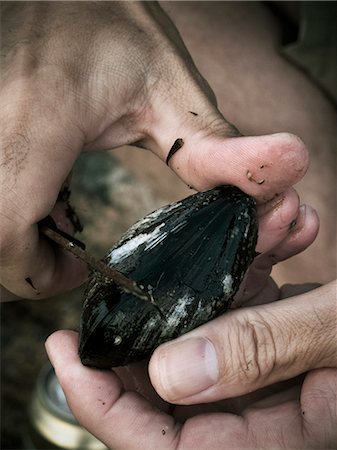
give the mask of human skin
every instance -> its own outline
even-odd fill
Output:
[[[310,156],[310,166],[306,176],[295,186],[303,202],[309,203],[317,210],[321,224],[320,231],[314,243],[306,251],[276,267],[273,274],[280,284],[317,281],[324,284],[336,278],[337,238],[336,228],[337,206],[336,198],[337,112],[334,104],[310,78],[283,55],[281,49],[282,30],[276,17],[260,2],[161,2],[178,28],[187,47],[191,53],[198,68],[210,84],[216,95],[220,110],[244,135],[262,134],[287,130],[299,136],[307,146]],[[279,2],[279,7],[286,7],[301,8],[301,2]]]
[[[61,213],[63,206],[56,203],[58,194],[80,152],[108,149],[135,142],[157,154],[164,162],[170,149],[177,138],[184,138],[184,147],[171,159],[170,166],[186,184],[200,190],[222,183],[235,184],[263,203],[284,192],[303,177],[308,165],[307,150],[300,139],[288,133],[237,138],[237,130],[225,120],[216,107],[214,94],[199,74],[169,19],[152,3],[44,3],[3,3],[2,43],[3,47],[0,120],[2,197],[1,208],[1,284],[10,292],[22,298],[42,298],[64,291],[81,283],[87,275],[86,267],[67,253],[52,245],[38,233],[37,223],[51,213],[60,227],[69,232],[70,224]],[[138,62],[135,70],[129,70],[129,60]],[[31,279],[34,288],[25,281]]]
[[[151,380],[159,394],[169,402],[165,403],[157,397],[147,377],[147,364],[138,364],[113,371],[103,371],[82,366],[77,353],[77,334],[71,331],[59,331],[50,336],[46,343],[47,352],[72,410],[83,425],[111,449],[206,449],[289,448],[322,449],[334,448],[337,442],[336,423],[337,370],[331,367],[336,367],[336,337],[333,330],[328,342],[325,327],[335,330],[336,316],[329,300],[336,285],[316,289],[305,295],[293,295],[291,299],[272,303],[266,306],[245,308],[245,312],[237,310],[197,329],[187,336],[158,348],[150,362]],[[199,362],[206,357],[200,342],[205,338],[217,345],[218,356],[222,364],[217,381],[213,379],[208,390],[200,385],[200,371],[195,353],[199,353]],[[275,297],[275,290],[266,285],[259,295],[272,301]],[[307,302],[314,304],[310,313],[303,305]],[[176,349],[171,357],[166,354],[169,346]],[[311,368],[305,376],[288,379]],[[306,321],[300,321],[297,316],[305,312]],[[284,325],[286,320],[291,323],[291,328]],[[180,344],[189,340],[189,347]],[[190,391],[202,388],[199,394]],[[310,328],[315,320],[316,329]],[[255,335],[252,346],[251,334]],[[286,379],[282,384],[277,382]]]
[[[198,189],[205,189],[221,183],[234,183],[256,198],[259,204],[260,234],[258,250],[265,252],[255,263],[247,279],[246,292],[236,300],[242,304],[271,302],[281,295],[268,277],[272,263],[288,258],[306,248],[315,238],[318,228],[317,214],[308,206],[300,208],[298,196],[291,186],[302,178],[308,166],[307,150],[299,139],[287,133],[254,137],[239,137],[236,129],[225,121],[215,105],[214,95],[196,70],[173,27],[155,6],[133,3],[120,5],[104,4],[30,4],[21,6],[12,14],[17,6],[8,5],[4,47],[4,75],[0,95],[4,107],[1,112],[3,156],[2,166],[3,188],[2,282],[8,290],[20,296],[34,298],[39,297],[24,280],[29,275],[43,298],[82,281],[86,271],[71,258],[51,247],[38,235],[36,223],[48,214],[53,214],[61,228],[68,229],[69,225],[62,215],[60,205],[55,205],[57,195],[77,156],[83,150],[108,149],[135,142],[151,150],[164,161],[175,139],[183,137],[185,144],[170,162],[171,167],[188,184]],[[252,436],[241,433],[247,423],[222,412],[220,416],[194,416],[199,410],[176,410],[181,419],[190,417],[179,435],[180,426],[171,416],[156,412],[150,403],[127,390],[123,395],[122,383],[114,373],[97,371],[82,367],[77,356],[77,337],[72,333],[59,332],[48,339],[47,348],[74,413],[82,424],[113,448],[157,448],[163,441],[155,440],[158,429],[153,427],[160,422],[160,438],[166,437],[171,443],[166,448],[177,448],[179,438],[183,449],[201,440],[201,435],[209,435],[211,448],[223,447],[223,441],[244,446]],[[288,362],[272,358],[278,370],[269,372],[269,360],[259,360],[252,346],[252,357],[244,361],[249,368],[251,359],[256,362],[262,377],[255,377],[242,387],[242,380],[232,380],[238,395],[312,369],[336,365],[331,352],[333,321],[333,295],[335,287],[331,285],[324,288],[324,299],[318,313],[313,303],[322,297],[322,291],[313,291],[311,301],[305,302],[301,296],[293,296],[291,305],[300,321],[316,330],[317,316],[328,325],[319,331],[324,337],[318,348],[307,341],[305,347],[295,346]],[[324,416],[326,429],[316,429],[301,442],[301,421],[294,422],[287,436],[289,443],[322,446],[334,441],[332,423],[335,418],[329,401],[335,377],[335,371],[322,369],[309,375],[309,393],[321,386],[320,400],[309,407],[309,431]],[[279,338],[282,333],[291,341],[293,331],[308,328],[294,327],[289,318],[289,304],[280,302],[259,310],[251,309],[240,310],[222,319],[234,325],[233,352],[246,347],[259,332],[246,321],[265,310],[264,322],[269,326],[275,308],[283,328],[275,340],[272,334],[264,344],[284,346],[284,341]],[[221,376],[211,397],[191,397],[182,377],[174,382],[163,378],[160,368],[165,368],[163,355],[170,350],[167,346],[158,349],[150,363],[151,381],[161,396],[170,402],[189,404],[206,400],[205,412],[216,401],[227,397],[222,351],[218,351]],[[261,410],[260,419],[254,423],[256,444],[282,446],[286,429],[280,425],[280,434],[275,434],[275,422],[269,408]],[[146,385],[144,367],[120,371],[123,382],[128,387],[128,372],[131,379],[129,388],[151,396],[152,403],[167,408]],[[222,322],[215,321],[198,330],[219,349],[224,338]],[[281,420],[288,420],[290,410],[278,399],[273,405],[273,411]],[[298,387],[289,399],[294,401],[291,411],[299,418]],[[228,430],[241,437],[238,442],[223,435]],[[107,400],[97,403],[97,387]],[[258,181],[263,172],[265,183],[253,182],[247,171]],[[29,22],[45,24],[32,30]],[[311,354],[314,347],[314,356],[307,359],[299,356]],[[128,65],[132,59],[138,63],[130,69]],[[52,161],[53,170],[46,172]],[[308,392],[303,384],[303,395]],[[290,226],[296,218],[296,227]]]

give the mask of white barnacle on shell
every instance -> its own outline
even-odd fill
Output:
[[[122,337],[118,335],[116,336],[115,337],[113,341],[113,344],[117,346],[121,344],[122,340]]]
[[[182,319],[188,316],[187,306],[191,305],[194,301],[194,298],[187,294],[186,294],[178,300],[174,305],[170,310],[170,311],[167,315],[166,323],[164,324],[163,335],[167,332],[171,332],[171,330],[178,326]]]
[[[226,296],[230,296],[232,292],[233,286],[233,280],[232,276],[228,273],[227,273],[222,280],[223,292]]]
[[[179,207],[182,203],[183,202],[178,202],[171,204],[160,208],[156,210],[149,214],[140,221],[143,225],[149,222],[151,223],[152,222],[156,220],[164,213],[166,214]]]
[[[142,331],[135,339],[133,344],[136,348],[143,345],[147,345],[148,340],[149,338],[153,333],[160,325],[160,319],[159,315],[151,318],[146,322],[142,329]]]
[[[161,240],[165,238],[166,234],[160,231],[165,224],[166,223],[162,223],[152,231],[148,233],[142,233],[133,237],[129,240],[119,247],[112,250],[109,255],[111,265],[118,263],[130,255],[132,255],[139,246],[146,243],[146,249],[152,248],[153,246],[158,244]]]

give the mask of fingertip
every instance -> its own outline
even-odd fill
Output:
[[[314,208],[306,204],[300,206],[298,215],[294,226],[291,230],[289,238],[290,242],[301,240],[303,246],[307,247],[314,241],[318,234],[320,225],[319,217],[317,212]]]
[[[62,248],[54,244],[44,236],[41,236],[36,225],[32,225],[24,228],[17,228],[10,250],[3,256],[4,262],[1,273],[2,278],[1,281],[5,289],[10,292],[19,298],[30,299],[43,299],[54,295],[63,293],[80,285],[86,280],[89,274],[89,269],[85,263]]]
[[[54,367],[58,365],[59,361],[67,362],[69,364],[70,360],[78,360],[77,351],[78,333],[70,330],[59,330],[49,335],[45,342],[45,348],[49,359],[51,363]]]
[[[280,150],[284,155],[284,156],[289,162],[291,166],[292,164],[294,169],[299,175],[297,176],[302,177],[308,169],[310,160],[309,152],[303,140],[298,136],[292,133],[286,132],[279,132],[271,135],[274,139],[280,142]]]
[[[58,246],[53,245],[45,239],[41,238],[38,245],[36,260],[39,262],[31,276],[34,281],[34,291],[31,292],[31,298],[44,299],[56,295],[60,295],[64,293],[80,286],[88,279],[89,273],[89,269],[87,264],[74,255]]]
[[[85,398],[90,399],[92,392],[98,385],[102,386],[98,389],[110,389],[112,380],[117,390],[122,389],[122,384],[118,377],[111,370],[102,370],[86,366],[81,363],[78,351],[78,333],[71,330],[59,330],[50,335],[45,342],[45,347],[50,361],[53,366],[63,388],[71,401],[80,405]],[[86,394],[79,398],[80,392],[86,385],[88,388]],[[78,380],[81,380],[80,385]]]
[[[319,219],[316,210],[308,205],[300,205],[296,219],[289,224],[288,229],[284,228],[284,234],[283,239],[275,239],[275,236],[270,236],[269,241],[266,237],[266,233],[264,233],[263,239],[261,238],[262,243],[265,247],[264,251],[259,260],[259,264],[274,265],[280,262],[288,259],[302,252],[314,242],[319,230]]]
[[[300,199],[295,189],[289,188],[283,193],[265,204],[258,207],[259,223],[259,234],[257,246],[257,251],[261,253],[268,251],[277,245],[288,236],[292,225],[297,219],[299,212]]]
[[[307,170],[309,162],[308,152],[302,140],[296,136],[289,133],[278,133],[269,135],[228,137],[210,136],[204,137],[200,132],[184,140],[184,147],[176,153],[170,166],[189,184],[200,191],[222,184],[232,184],[237,186],[247,193],[253,196],[261,203],[266,202],[298,182],[304,175]]]
[[[67,251],[62,249],[57,249],[57,271],[55,274],[55,278],[52,282],[56,289],[59,289],[59,292],[66,291],[79,286],[83,284],[88,278],[90,271],[88,265],[77,257],[73,255]]]
[[[275,250],[275,255],[279,255],[276,260],[282,260],[287,259],[303,251],[315,241],[319,231],[319,218],[316,210],[309,205],[304,204],[299,207],[299,211],[296,220],[292,223],[288,233],[283,242],[281,242]]]
[[[45,343],[46,347],[48,347],[58,345],[62,347],[63,345],[67,349],[71,349],[73,345],[73,343],[77,341],[78,337],[78,333],[72,330],[57,330],[49,335],[46,340]]]

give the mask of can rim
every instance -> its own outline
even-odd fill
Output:
[[[48,384],[47,384],[50,379],[51,375],[55,375],[55,371],[52,365],[49,362],[44,365],[40,371],[37,379],[36,388],[37,395],[41,404],[58,417],[63,420],[67,420],[70,424],[79,425],[79,423],[73,415],[56,404],[50,397],[49,392],[47,388]]]
[[[44,439],[59,448],[68,449],[108,450],[106,446],[79,423],[71,413],[63,409],[53,402],[49,395],[48,386],[48,381],[55,372],[51,364],[47,363],[41,368],[38,376],[34,393],[29,406],[30,423],[36,432]]]

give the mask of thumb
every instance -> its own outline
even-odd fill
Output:
[[[83,133],[73,124],[70,113],[62,108],[58,109],[58,104],[63,100],[58,100],[56,94],[47,95],[47,90],[23,83],[19,87],[13,82],[3,88],[1,94],[3,105],[1,112],[1,122],[2,130],[0,138],[0,145],[4,150],[0,155],[0,177],[2,181],[0,189],[1,202],[0,209],[1,232],[0,239],[0,281],[5,289],[1,300],[14,297],[5,295],[10,292],[21,298],[40,299],[63,292],[82,283],[87,278],[87,266],[40,235],[37,223],[51,213],[59,227],[68,232],[66,225],[67,221],[63,203],[58,200],[58,195],[64,182],[67,178],[83,144]],[[33,101],[27,101],[27,91],[35,93]]]
[[[335,300],[336,283],[331,283],[317,289],[299,296],[266,305],[233,311],[199,328],[176,340],[163,345],[157,349],[151,359],[149,368],[151,380],[157,392],[167,401],[178,404],[192,404],[216,401],[221,399],[240,396],[276,382],[288,379],[314,368],[331,367],[337,365],[336,343],[336,309]]]

